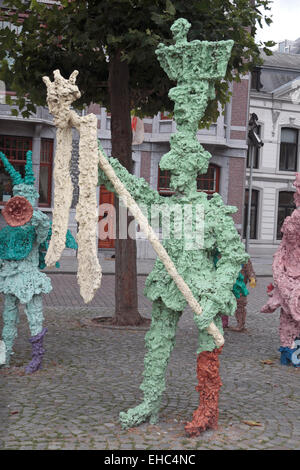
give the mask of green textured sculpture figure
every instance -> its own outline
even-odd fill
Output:
[[[42,295],[52,290],[50,278],[40,271],[44,266],[44,253],[47,248],[47,243],[51,235],[51,222],[47,215],[35,208],[39,195],[34,186],[34,176],[32,168],[32,151],[26,153],[27,160],[24,179],[13,167],[4,154],[0,151],[0,157],[8,174],[12,178],[14,196],[7,204],[2,212],[5,219],[9,225],[0,230],[0,291],[5,297],[3,315],[4,325],[2,335],[2,339],[5,345],[5,365],[9,367],[14,341],[17,335],[17,326],[19,318],[18,304],[25,304],[25,313],[28,320],[31,336],[29,340],[32,345],[32,360],[24,370],[30,374],[38,370],[41,366],[44,353],[43,338],[48,329],[43,327],[43,318]],[[68,232],[67,247],[76,248],[76,242]]]
[[[224,77],[233,41],[210,42],[194,40],[188,43],[187,36],[190,25],[185,19],[178,19],[172,27],[175,44],[168,47],[160,44],[157,50],[158,59],[171,80],[177,81],[177,86],[169,91],[169,96],[175,103],[174,116],[177,126],[177,133],[171,136],[171,150],[163,156],[160,162],[160,169],[170,171],[171,179],[171,187],[174,191],[174,195],[168,198],[161,197],[157,192],[151,189],[145,181],[130,174],[113,157],[109,160],[119,178],[137,202],[149,208],[153,205],[177,205],[196,208],[202,206],[204,214],[204,235],[202,248],[188,246],[184,236],[180,238],[171,233],[169,238],[163,240],[163,244],[180,274],[188,285],[203,309],[202,315],[194,315],[194,319],[199,331],[197,370],[200,401],[198,409],[194,412],[192,421],[186,425],[185,429],[188,435],[197,435],[206,429],[216,427],[218,419],[218,398],[221,385],[218,356],[222,348],[216,348],[213,338],[205,329],[213,321],[222,333],[221,314],[234,315],[236,307],[236,300],[232,290],[241,269],[241,264],[247,262],[248,258],[230,215],[237,211],[235,207],[225,206],[220,196],[216,194],[209,200],[205,193],[197,191],[196,181],[197,175],[206,173],[211,156],[198,141],[196,137],[199,121],[203,116],[209,100],[215,97],[214,82]],[[143,402],[134,408],[120,414],[121,425],[125,428],[135,426],[147,420],[151,423],[157,422],[162,395],[165,389],[165,375],[170,355],[175,343],[176,328],[180,317],[186,305],[186,301],[165,269],[159,258],[146,281],[145,295],[153,302],[151,327],[145,337],[147,350],[144,363],[144,378],[141,386],[144,396]],[[110,191],[114,189],[102,171],[99,171],[99,184],[105,184]],[[220,255],[218,262],[213,264],[216,252]]]

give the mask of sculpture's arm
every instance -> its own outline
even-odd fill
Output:
[[[37,236],[36,240],[38,244],[42,243],[47,239],[50,225],[50,220],[48,216],[41,211],[37,210],[39,211],[34,210],[33,215],[31,221],[30,220],[31,224],[35,229],[37,234]]]
[[[133,175],[128,172],[117,159],[113,158],[108,158],[105,154],[100,144],[99,143],[99,148],[107,159],[114,170],[116,174],[138,205],[145,206],[149,208],[154,204],[158,204],[162,203],[159,193],[151,188],[144,178]],[[105,185],[109,191],[116,192],[114,187],[100,167],[99,166],[98,177],[98,185]]]
[[[197,318],[196,323],[200,329],[205,328],[214,318],[219,313],[227,315],[233,315],[236,308],[236,300],[232,290],[240,272],[242,263],[247,263],[249,256],[245,251],[244,245],[241,241],[230,214],[235,212],[234,208],[224,206],[223,203],[216,206],[215,221],[215,227],[216,247],[221,256],[216,264],[215,278],[215,282],[210,291],[201,296],[201,305],[203,309],[203,315]]]
[[[249,259],[246,265],[245,264],[245,269],[246,275],[250,282],[250,286],[253,287],[257,286],[256,285],[256,274],[255,274],[251,260]]]
[[[269,297],[268,302],[263,306],[261,308],[260,312],[263,313],[272,313],[276,311],[281,305],[282,304],[282,300],[278,289],[276,285],[274,288],[273,286],[273,290],[268,293]]]

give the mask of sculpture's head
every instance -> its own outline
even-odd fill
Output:
[[[23,179],[21,175],[18,171],[16,171],[12,164],[8,161],[7,157],[0,151],[0,159],[2,160],[4,167],[6,171],[9,175],[12,181],[13,187],[13,196],[20,196],[26,198],[33,207],[36,206],[37,201],[39,198],[39,192],[35,189],[34,184],[35,179],[33,171],[32,162],[32,152],[28,151],[26,155],[25,175]]]

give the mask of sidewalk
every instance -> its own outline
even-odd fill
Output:
[[[272,265],[273,259],[272,255],[253,255],[251,258],[254,270],[257,277],[272,277]],[[60,268],[46,268],[44,272],[53,273],[63,273],[72,274],[77,273],[77,259],[73,256],[63,256],[60,261]],[[99,259],[102,269],[103,274],[115,274],[115,259],[110,256],[114,253],[110,251],[108,252],[99,252]],[[137,259],[137,271],[138,275],[148,275],[154,266],[155,260],[151,259]]]
[[[45,339],[46,351],[42,369],[31,376],[24,375],[24,366],[30,361],[31,349],[28,339],[28,326],[25,315],[21,313],[11,369],[0,369],[1,404],[0,409],[0,450],[8,450],[85,450],[125,450],[130,455],[131,450],[181,450],[278,449],[300,450],[299,393],[300,369],[279,365],[279,312],[269,315],[259,314],[260,308],[267,301],[266,287],[271,279],[266,277],[259,278],[255,289],[250,289],[247,320],[248,333],[225,332],[225,345],[220,357],[222,383],[219,406],[219,428],[215,431],[210,430],[195,438],[188,438],[184,431],[184,423],[190,420],[200,398],[196,390],[196,355],[198,336],[191,311],[187,308],[179,322],[175,347],[171,356],[166,379],[166,388],[161,405],[160,418],[157,425],[143,424],[135,429],[123,430],[120,425],[118,413],[138,404],[142,397],[140,389],[145,351],[145,328],[106,328],[93,321],[96,317],[113,315],[115,304],[114,293],[115,275],[105,275],[93,301],[85,305],[80,297],[76,276],[72,274],[50,274],[54,290],[44,297],[44,325],[49,329]],[[145,276],[138,276],[139,310],[144,317],[150,317],[151,304],[143,295]],[[236,324],[233,317],[229,324]]]

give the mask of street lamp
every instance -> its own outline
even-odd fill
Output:
[[[251,214],[252,192],[253,168],[253,162],[254,152],[256,148],[261,148],[264,144],[259,135],[259,130],[257,122],[259,117],[253,112],[250,117],[249,123],[248,140],[249,151],[250,161],[250,172],[248,186],[248,205],[247,216],[246,239],[246,252],[250,251],[249,250],[250,231],[251,225]]]

